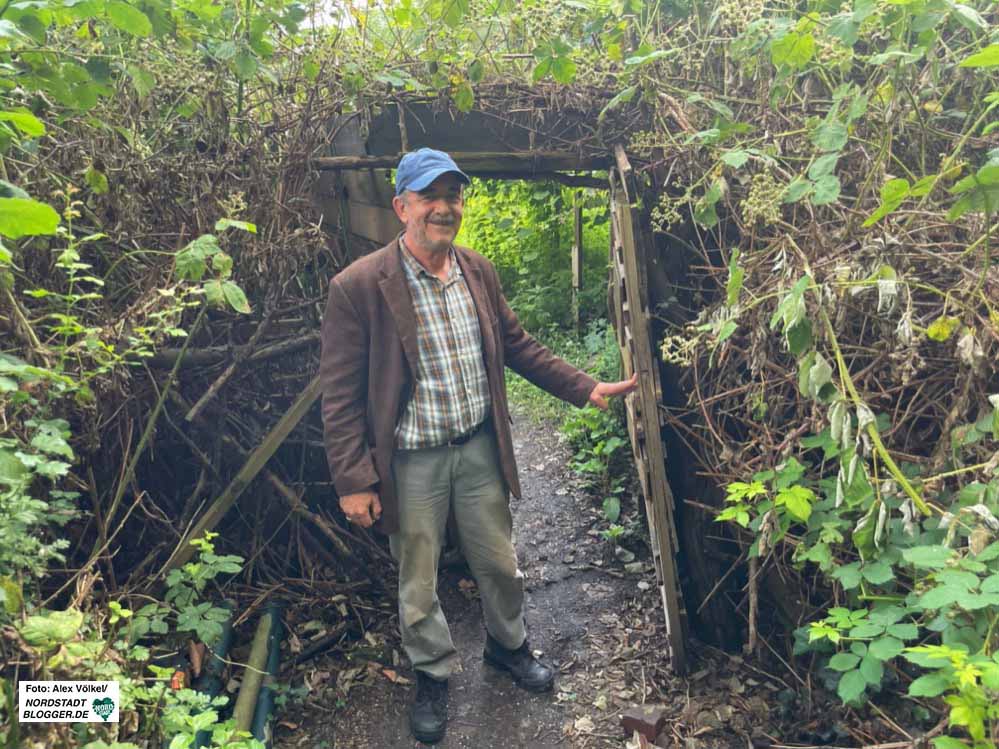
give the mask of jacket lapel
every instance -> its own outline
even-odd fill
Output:
[[[379,281],[379,287],[389,310],[394,319],[404,353],[414,380],[418,375],[418,345],[416,321],[411,295],[399,255],[398,240],[394,240],[387,249],[382,266],[382,277]]]
[[[490,309],[483,284],[482,274],[479,268],[471,266],[464,254],[463,249],[456,246],[455,253],[475,305],[480,327],[482,341],[483,355],[486,362],[492,361],[496,351],[497,343],[494,338],[492,322],[493,316],[489,314]]]

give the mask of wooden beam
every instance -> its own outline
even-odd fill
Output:
[[[320,332],[311,332],[295,338],[290,338],[272,343],[255,351],[245,358],[246,363],[255,363],[290,354],[302,349],[318,345],[321,340]],[[246,349],[246,345],[233,347],[210,347],[202,349],[190,349],[180,363],[180,368],[189,368],[215,365],[227,361],[232,361]],[[180,353],[180,349],[162,349],[146,361],[149,366],[157,368],[172,367]]]
[[[581,320],[579,295],[582,288],[583,275],[582,260],[582,195],[580,191],[575,191],[573,198],[573,240],[571,261],[572,265],[572,302],[574,323],[577,334],[581,333]]]
[[[608,189],[608,183],[606,179],[585,175],[567,174],[563,172],[493,172],[462,169],[471,176],[493,179],[544,181],[551,181],[577,188]]]
[[[545,151],[529,151],[525,152],[457,152],[449,154],[464,171],[479,173],[531,173],[565,171],[587,171],[607,169],[613,161],[607,156],[583,156],[573,153]],[[312,163],[318,170],[345,170],[383,168],[394,168],[403,154],[379,156],[342,156],[313,158]]]

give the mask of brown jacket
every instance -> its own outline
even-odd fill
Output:
[[[330,281],[327,307],[322,325],[322,349],[320,370],[323,392],[322,412],[327,456],[336,491],[341,496],[373,488],[379,493],[384,514],[375,527],[388,535],[398,530],[398,502],[391,471],[396,426],[411,395],[414,373],[418,372],[418,344],[415,316],[397,241],[356,261]],[[496,270],[486,258],[460,245],[455,252],[477,309],[502,471],[510,491],[521,496],[512,442],[504,375],[505,365],[548,392],[579,407],[585,405],[597,381],[554,355],[523,330],[503,295]]]

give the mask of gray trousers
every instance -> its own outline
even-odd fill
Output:
[[[438,564],[449,512],[452,507],[461,549],[477,582],[487,631],[504,647],[516,650],[526,638],[523,616],[524,584],[512,540],[512,522],[506,485],[500,471],[495,435],[488,425],[464,445],[397,451],[391,464],[400,504],[400,530],[390,536],[390,549],[399,566],[399,615],[402,644],[414,668],[439,679],[447,679],[458,666],[458,656],[436,591]]]

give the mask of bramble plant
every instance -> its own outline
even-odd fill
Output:
[[[241,571],[243,559],[235,555],[216,556],[210,537],[191,541],[199,549],[198,556],[169,577],[166,598],[176,609],[152,602],[133,612],[118,601],[110,601],[106,610],[36,610],[14,625],[24,645],[23,654],[34,667],[36,678],[60,679],[113,680],[120,682],[121,713],[135,712],[146,735],[162,737],[172,749],[187,749],[194,746],[194,735],[203,730],[211,732],[210,748],[263,749],[263,744],[244,732],[235,732],[232,720],[219,722],[219,708],[228,703],[228,696],[210,697],[190,689],[173,689],[170,682],[175,669],[150,663],[153,651],[146,644],[150,637],[183,639],[190,631],[203,641],[212,642],[228,612],[201,599],[211,581]],[[90,725],[92,741],[84,746],[138,747],[132,743],[104,743],[114,735],[111,727]],[[4,729],[0,729],[0,747],[17,747],[20,731],[16,721],[3,721]],[[17,703],[8,701],[0,711],[13,716]],[[146,667],[153,675],[152,679],[139,678],[135,673]]]

